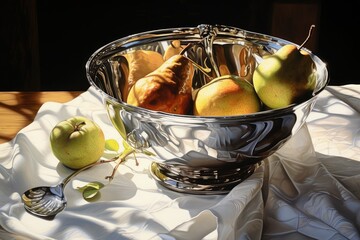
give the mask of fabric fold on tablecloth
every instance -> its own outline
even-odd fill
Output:
[[[359,199],[360,159],[360,110],[360,87],[356,85],[348,85],[340,87],[328,87],[319,97],[314,109],[305,125],[278,151],[263,162],[250,177],[241,183],[226,195],[194,195],[175,192],[158,185],[149,172],[150,159],[144,156],[138,156],[139,166],[131,158],[120,166],[113,180],[110,184],[103,178],[110,174],[115,164],[104,164],[90,169],[80,174],[64,190],[68,200],[67,208],[52,220],[38,218],[26,212],[21,201],[21,194],[29,188],[42,185],[54,185],[73,171],[62,166],[52,154],[49,143],[49,134],[55,123],[74,115],[83,115],[96,121],[102,128],[107,139],[122,140],[109,121],[99,93],[92,87],[70,102],[63,104],[48,102],[41,107],[33,123],[21,130],[12,141],[0,145],[0,227],[0,239],[152,239],[220,239],[224,240],[245,239],[360,239],[360,203]],[[102,181],[105,185],[97,202],[86,202],[76,188],[92,181]]]
[[[360,201],[352,192],[335,179],[321,162],[317,160],[311,141],[292,141],[296,139],[306,139],[308,133],[303,129],[297,133],[297,138],[292,139],[279,151],[268,158],[270,176],[269,177],[269,191],[265,210],[264,239],[282,238],[291,239],[301,239],[305,237],[313,239],[360,239]],[[298,148],[298,150],[294,155],[294,150]]]

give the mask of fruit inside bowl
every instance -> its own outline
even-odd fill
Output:
[[[116,40],[100,48],[91,56],[86,64],[86,71],[89,82],[101,93],[109,118],[114,126],[128,143],[139,150],[149,148],[157,154],[150,170],[154,178],[162,185],[175,191],[199,194],[220,194],[229,192],[233,187],[251,175],[258,165],[277,150],[301,128],[314,105],[318,94],[325,88],[329,80],[326,64],[318,57],[303,47],[282,39],[229,26],[200,24],[198,27],[163,29],[140,33]]]

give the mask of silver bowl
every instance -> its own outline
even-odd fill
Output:
[[[299,130],[312,110],[318,95],[327,85],[329,81],[327,66],[321,59],[304,48],[312,57],[317,69],[317,80],[316,87],[311,98],[305,101],[284,108],[273,110],[264,110],[254,114],[220,117],[199,117],[191,115],[180,115],[154,111],[130,105],[122,100],[121,87],[127,79],[127,63],[122,55],[130,50],[141,49],[157,51],[162,54],[172,41],[180,40],[183,45],[196,42],[187,52],[187,56],[200,65],[210,67],[214,76],[221,76],[220,65],[226,65],[231,74],[241,75],[245,78],[251,79],[255,66],[262,60],[263,56],[273,53],[282,46],[286,44],[294,44],[286,40],[229,26],[202,24],[196,27],[187,27],[155,30],[131,35],[114,41],[100,48],[91,55],[86,64],[86,73],[89,83],[97,89],[101,95],[110,120],[115,128],[131,145],[140,151],[149,147],[157,155],[150,167],[150,172],[159,184],[175,191],[196,194],[226,194],[235,186],[250,176],[263,160],[275,152]],[[193,89],[197,89],[207,82],[208,78],[200,71],[195,70]]]

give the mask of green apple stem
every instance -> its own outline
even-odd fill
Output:
[[[80,131],[81,127],[87,124],[83,121],[83,122],[78,123],[75,125],[75,129],[73,130],[77,131]]]
[[[311,25],[309,30],[308,35],[304,42],[299,46],[298,50],[300,50],[307,42],[310,38],[312,33],[313,28],[315,28],[315,25]]]

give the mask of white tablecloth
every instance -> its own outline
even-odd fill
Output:
[[[313,111],[310,115],[305,126],[287,143],[259,167],[253,175],[225,195],[190,195],[171,191],[160,186],[151,178],[148,168],[150,161],[140,155],[138,167],[131,159],[119,167],[114,179],[110,184],[103,178],[111,173],[113,165],[107,164],[87,170],[76,177],[66,188],[65,193],[69,201],[66,209],[50,221],[38,218],[26,212],[21,201],[21,194],[31,187],[55,184],[72,172],[61,165],[52,154],[49,143],[49,133],[56,123],[73,115],[83,115],[96,121],[103,129],[107,139],[114,138],[121,142],[120,136],[111,126],[101,102],[100,95],[91,87],[76,99],[64,104],[48,102],[41,107],[33,123],[21,130],[11,142],[0,144],[0,239],[54,239],[58,240],[81,239],[217,239],[225,240],[240,239],[360,239],[360,85],[328,86],[320,95]],[[93,202],[86,202],[76,188],[92,181],[101,181],[106,185],[101,191],[100,199]]]

